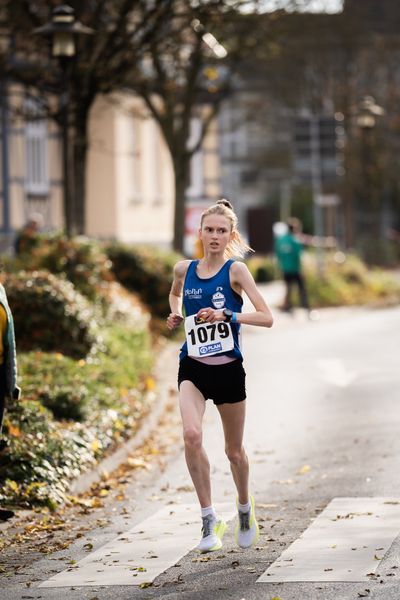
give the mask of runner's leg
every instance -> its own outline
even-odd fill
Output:
[[[185,456],[188,469],[196,491],[200,504],[202,508],[211,506],[211,496],[210,467],[207,455],[202,445],[202,421],[205,410],[205,400],[200,391],[196,388],[192,382],[185,380],[181,382],[179,395],[185,448]]]
[[[259,538],[259,527],[255,516],[254,499],[249,493],[248,489],[249,477],[249,468],[247,456],[242,444],[245,416],[245,401],[232,404],[224,404],[217,406],[221,415],[225,434],[226,452],[230,461],[231,469],[238,493],[238,521],[235,530],[235,538],[238,544],[242,548],[248,548],[255,544]]]
[[[225,441],[225,451],[229,460],[232,474],[238,493],[238,500],[240,504],[246,504],[249,500],[249,492],[248,488],[249,478],[249,468],[248,459],[243,444],[243,436],[245,419],[246,401],[244,400],[233,404],[225,403],[217,406],[221,417],[224,431]]]

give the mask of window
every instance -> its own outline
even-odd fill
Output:
[[[25,127],[26,185],[26,192],[30,195],[47,195],[49,191],[48,158],[47,133],[47,121],[41,117],[40,107],[37,101],[32,99],[28,99],[25,104],[25,108],[28,115]]]

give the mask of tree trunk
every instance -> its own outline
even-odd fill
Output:
[[[186,190],[188,186],[190,163],[190,159],[185,157],[181,157],[173,160],[175,184],[175,198],[174,221],[174,227],[173,248],[176,252],[183,253],[185,218]]]
[[[87,162],[88,140],[88,128],[89,110],[84,110],[76,116],[74,136],[73,159],[73,186],[72,193],[74,196],[74,200],[72,204],[74,212],[72,216],[74,232],[78,234],[85,234],[86,230],[86,172]]]

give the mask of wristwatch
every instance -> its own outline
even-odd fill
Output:
[[[224,308],[223,311],[223,313],[225,317],[225,322],[229,323],[231,320],[233,315],[233,311],[227,308]]]

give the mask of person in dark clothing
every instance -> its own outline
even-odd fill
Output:
[[[33,213],[24,226],[17,234],[14,241],[14,250],[16,256],[27,254],[37,245],[39,239],[38,234],[43,226],[43,216],[39,213]]]

